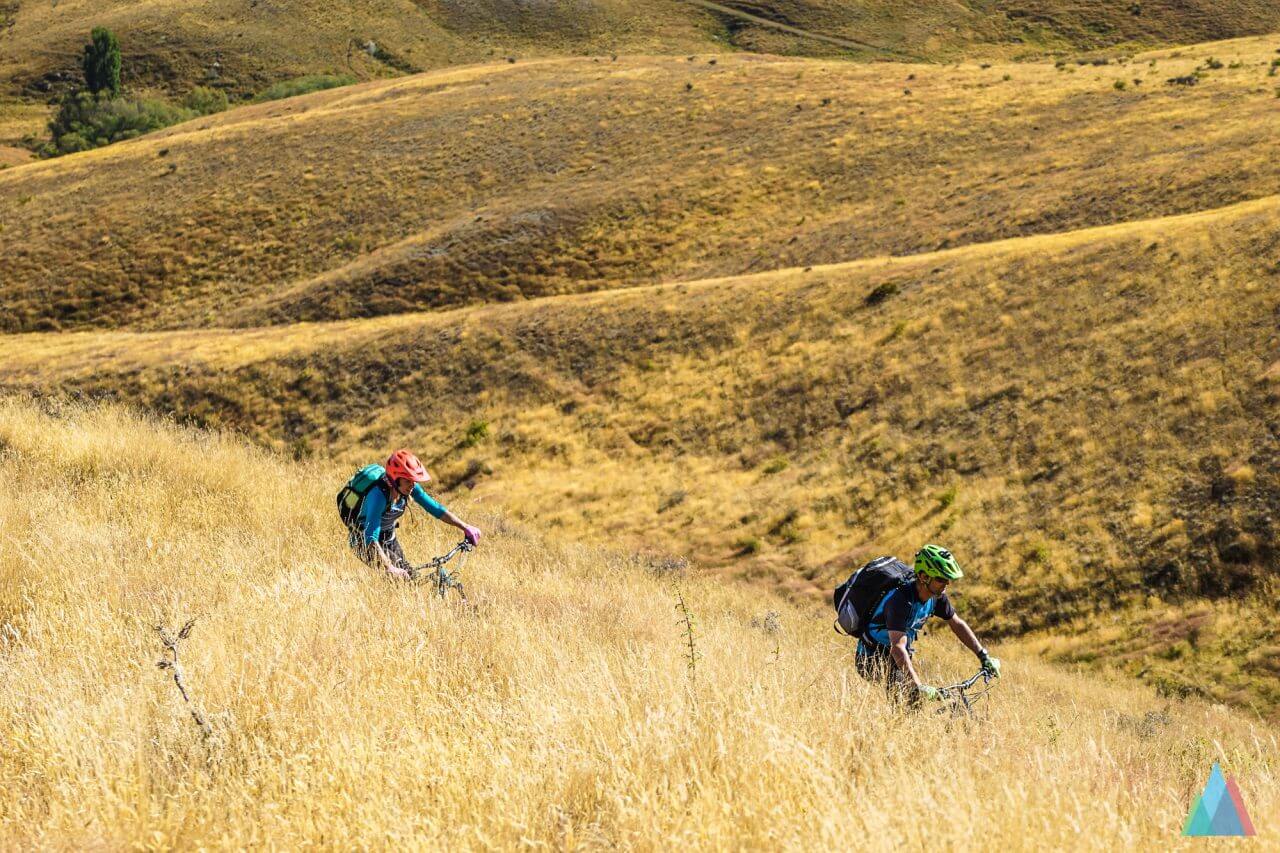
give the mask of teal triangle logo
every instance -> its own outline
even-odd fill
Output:
[[[1193,804],[1183,829],[1183,835],[1194,837],[1219,836],[1252,836],[1256,834],[1234,779],[1227,778],[1222,772],[1219,764],[1215,762],[1204,791]]]

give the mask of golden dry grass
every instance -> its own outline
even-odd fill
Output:
[[[4,171],[0,184],[0,248],[6,259],[4,330],[242,325],[365,316],[742,273],[929,250],[1212,208],[1273,193],[1280,171],[1268,143],[1276,128],[1275,96],[1267,74],[1274,38],[1198,47],[1177,57],[1146,56],[1120,67],[858,65],[745,56],[718,59],[639,58],[551,60],[450,70],[239,109],[95,152]],[[1211,54],[1231,63],[1189,90],[1163,81],[1192,71]],[[1112,87],[1116,78],[1144,80],[1121,93]]]
[[[38,104],[28,104],[14,100],[0,99],[0,146],[21,151],[24,156],[21,161],[7,162],[8,167],[33,158],[31,152],[21,147],[30,140],[43,138],[51,109],[48,105]]]
[[[281,449],[361,463],[393,443],[417,446],[446,489],[501,505],[514,516],[577,538],[659,553],[689,553],[708,566],[816,598],[859,561],[884,552],[909,553],[923,540],[942,539],[964,558],[973,608],[988,631],[1005,636],[1058,626],[1045,653],[1117,667],[1157,680],[1152,664],[1211,685],[1210,695],[1275,712],[1280,678],[1249,651],[1275,641],[1265,602],[1266,579],[1275,577],[1277,491],[1272,434],[1278,396],[1274,325],[1280,265],[1280,202],[1272,198],[1217,211],[912,256],[430,314],[238,331],[16,335],[0,339],[0,385],[10,390],[107,395],[205,424],[238,430]],[[1190,618],[1205,598],[1246,598],[1247,617],[1173,653],[1182,636],[1134,644],[1130,633],[1166,604]],[[1119,616],[1125,637],[1111,641],[1089,632],[1098,616]],[[472,421],[486,421],[490,437],[470,445],[465,436]],[[897,292],[874,305],[866,300],[878,288]]]
[[[882,694],[850,674],[848,654],[818,614],[745,587],[689,578],[681,585],[699,624],[697,678],[691,683],[674,618],[672,583],[622,555],[549,541],[488,516],[486,543],[464,570],[481,607],[474,617],[372,576],[346,552],[329,499],[342,470],[319,464],[293,465],[230,440],[140,421],[115,411],[64,407],[50,415],[11,401],[0,405],[0,475],[10,487],[0,497],[0,626],[0,847],[19,849],[320,847],[732,849],[901,848],[1181,849],[1180,827],[1214,760],[1237,779],[1263,845],[1275,845],[1280,807],[1275,731],[1220,705],[1158,699],[1140,687],[1049,668],[1011,650],[986,723],[969,726],[892,713]],[[186,682],[215,735],[205,741],[158,660],[157,624],[173,625],[199,617],[181,650]],[[966,675],[974,663],[939,634],[920,643],[931,679]],[[421,554],[446,546],[440,527],[410,527],[407,544]],[[765,629],[767,610],[775,611],[780,631]]]

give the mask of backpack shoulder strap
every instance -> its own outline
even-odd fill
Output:
[[[868,616],[868,627],[877,624],[884,624],[883,613],[882,607],[884,606],[891,595],[909,585],[909,582],[904,581],[903,583],[892,586],[885,590],[871,609]],[[877,615],[881,617],[880,622],[876,622]]]

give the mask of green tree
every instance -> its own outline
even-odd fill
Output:
[[[121,55],[118,41],[112,32],[102,27],[95,27],[91,34],[92,42],[85,46],[82,64],[87,87],[96,97],[105,90],[114,98],[120,94]]]

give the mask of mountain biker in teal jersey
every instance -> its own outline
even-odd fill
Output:
[[[951,553],[940,546],[928,544],[916,553],[914,563],[915,578],[890,591],[877,606],[859,643],[855,660],[858,672],[869,680],[884,679],[892,692],[896,684],[913,704],[921,699],[935,700],[941,698],[937,688],[924,684],[912,663],[913,647],[918,631],[931,615],[946,621],[960,642],[976,655],[985,671],[996,677],[1000,676],[1000,661],[988,653],[967,623],[957,615],[945,591],[950,583],[961,578],[963,574]]]
[[[409,580],[411,567],[395,534],[400,519],[407,511],[410,498],[434,517],[461,530],[466,541],[473,546],[480,540],[480,530],[465,523],[426,493],[421,484],[430,481],[430,475],[414,454],[402,449],[392,454],[385,466],[385,473],[364,496],[360,511],[349,523],[349,543],[369,566],[382,568],[392,577]]]

